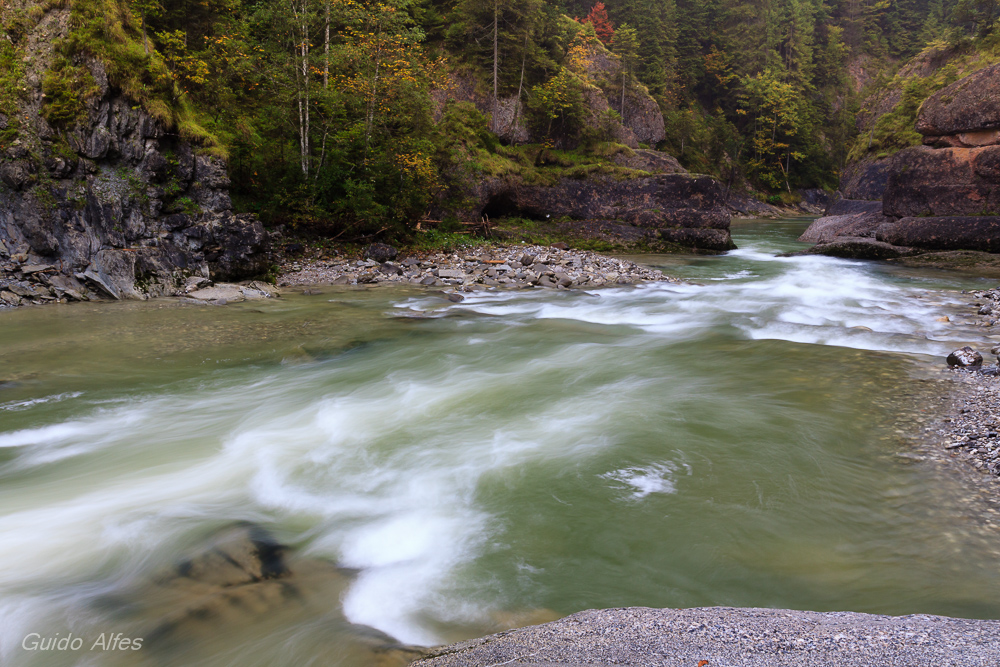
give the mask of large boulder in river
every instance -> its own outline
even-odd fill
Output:
[[[950,148],[935,149],[924,145],[902,150],[896,157],[894,170],[890,176],[883,200],[884,215],[899,217],[914,216],[971,216],[1000,214],[1000,145],[977,148]]]
[[[881,225],[876,231],[876,240],[895,245],[937,250],[975,250],[995,253],[1000,251],[1000,216],[952,216],[950,217],[907,217]]]
[[[924,101],[919,111],[915,130],[924,136],[924,142],[931,145],[944,144],[955,146],[982,146],[1000,144],[1000,63],[983,69],[959,80],[939,91]]]
[[[731,216],[726,206],[725,193],[719,182],[710,177],[681,174],[661,174],[621,180],[610,177],[579,179],[565,178],[553,185],[527,185],[515,182],[497,182],[486,198],[480,214],[492,217],[515,216],[541,220],[563,217],[575,220],[592,220],[615,221],[639,228],[655,230],[666,240],[679,245],[717,251],[729,250],[734,247],[729,232]]]

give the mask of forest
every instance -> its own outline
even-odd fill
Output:
[[[72,0],[70,34],[55,45],[60,57],[44,80],[46,118],[55,126],[72,125],[92,85],[77,56],[88,53],[106,62],[113,83],[200,149],[228,156],[236,205],[271,223],[345,238],[383,232],[404,233],[458,181],[529,171],[543,149],[561,150],[564,160],[614,153],[611,137],[586,119],[586,74],[573,60],[596,50],[620,64],[622,105],[608,110],[609,123],[622,118],[626,87],[643,87],[655,101],[665,120],[665,138],[653,147],[673,154],[690,171],[714,175],[760,196],[776,198],[805,186],[833,189],[853,147],[857,158],[857,118],[866,98],[910,58],[928,47],[993,52],[999,3],[992,0],[609,0],[383,0]],[[17,64],[17,36],[38,6],[7,13],[0,48],[8,88]],[[457,81],[473,89],[477,104],[449,100]],[[503,131],[499,114],[501,98],[509,101],[503,123],[524,125],[527,135]]]

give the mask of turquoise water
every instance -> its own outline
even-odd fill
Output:
[[[645,261],[692,282],[588,291],[481,292],[456,305],[424,290],[324,288],[319,296],[287,295],[272,301],[199,308],[166,302],[84,305],[0,311],[0,656],[4,665],[118,664],[111,652],[41,653],[20,647],[30,632],[94,637],[105,631],[144,632],[160,613],[137,604],[152,577],[232,521],[253,521],[296,549],[297,557],[351,568],[343,587],[229,622],[215,618],[174,652],[149,647],[127,658],[162,664],[372,664],[371,654],[350,653],[362,625],[406,643],[430,645],[593,607],[636,605],[675,607],[719,605],[998,617],[998,544],[968,522],[952,480],[893,455],[907,446],[895,431],[893,397],[909,392],[959,343],[985,344],[984,332],[958,322],[968,308],[958,290],[991,284],[972,278],[821,257],[779,257],[796,249],[802,221],[735,223],[734,236],[741,249],[720,257],[644,257]]]

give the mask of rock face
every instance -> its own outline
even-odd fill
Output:
[[[114,90],[98,61],[84,60],[100,91],[86,102],[86,118],[68,130],[50,127],[40,113],[42,101],[40,90],[30,89],[23,108],[31,123],[0,154],[0,287],[34,282],[47,298],[86,298],[99,295],[120,299],[139,299],[174,293],[187,276],[198,275],[221,280],[237,280],[264,273],[270,265],[268,234],[254,216],[234,214],[228,193],[229,181],[224,160],[203,154]],[[51,270],[28,277],[25,265],[49,265]]]
[[[1000,146],[977,148],[949,148],[935,149],[925,145],[904,150],[896,158],[897,169],[890,175],[883,199],[883,212],[888,216],[974,216],[1000,213]]]
[[[924,145],[909,148],[878,164],[885,168],[885,187],[881,194],[881,211],[876,212],[873,206],[838,202],[803,234],[800,240],[819,243],[813,251],[830,254],[843,254],[845,243],[856,251],[868,249],[872,258],[903,256],[920,252],[969,250],[996,253],[1000,252],[1000,144],[1000,106],[996,102],[1000,89],[1000,65],[978,71],[942,90],[923,103],[915,127],[924,137]],[[875,194],[875,165],[865,168],[857,167],[849,185],[854,193]]]
[[[1000,91],[1000,64],[985,68],[946,87],[925,100],[920,109],[915,130],[924,136],[924,143],[930,145],[944,144],[954,146],[977,146],[994,145],[1000,143],[1000,106],[997,102]]]
[[[487,193],[482,204],[481,214],[491,217],[516,216],[542,220],[563,217],[575,220],[614,221],[638,228],[656,231],[664,240],[678,245],[716,251],[724,251],[734,248],[729,231],[731,216],[726,204],[724,191],[718,181],[706,176],[695,177],[684,174],[663,174],[625,180],[603,177],[583,180],[563,179],[553,186],[541,186],[499,182]]]

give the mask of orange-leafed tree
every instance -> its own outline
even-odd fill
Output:
[[[615,31],[612,23],[607,13],[605,5],[601,2],[596,2],[589,14],[580,22],[593,25],[594,29],[602,43],[609,44],[613,41]]]

